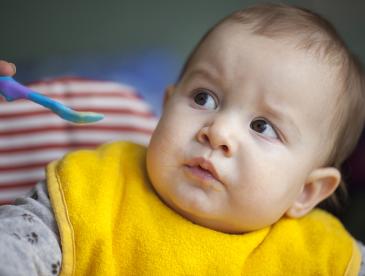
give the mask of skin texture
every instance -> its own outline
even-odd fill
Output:
[[[0,60],[0,76],[13,76],[15,74],[16,70],[16,68],[14,64],[3,60]],[[0,97],[0,102],[5,102],[6,100],[2,97]]]
[[[16,70],[15,64],[7,62],[2,60],[0,60],[0,76],[13,76],[15,74]]]
[[[340,173],[334,168],[321,167],[332,144],[328,141],[329,125],[333,101],[337,92],[331,68],[307,51],[296,49],[290,42],[251,34],[244,25],[236,23],[223,23],[212,32],[197,51],[180,82],[175,86],[167,87],[164,111],[147,151],[147,170],[154,188],[164,202],[182,216],[197,224],[219,231],[230,233],[240,233],[255,230],[271,225],[283,216],[300,217],[307,213],[319,202],[330,195],[336,188],[340,180]]]

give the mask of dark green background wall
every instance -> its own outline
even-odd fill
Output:
[[[92,53],[112,54],[150,47],[168,47],[182,58],[186,56],[194,44],[209,26],[228,13],[235,9],[263,1],[213,0],[162,0],[148,1],[116,0],[60,1],[0,0],[0,26],[2,35],[0,46],[0,58],[16,61],[27,59],[35,60],[47,58],[51,56],[74,55],[80,53]],[[356,53],[365,59],[365,1],[324,0],[298,1],[280,1],[310,8],[328,17],[336,26]]]

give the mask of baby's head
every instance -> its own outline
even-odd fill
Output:
[[[223,232],[238,233],[259,229],[274,223],[283,216],[300,217],[306,214],[320,202],[332,195],[341,182],[340,166],[354,148],[362,129],[364,120],[364,81],[360,67],[329,23],[311,12],[282,5],[259,5],[230,15],[211,29],[203,38],[188,59],[176,84],[167,89],[163,114],[151,140],[147,154],[147,170],[154,188],[164,202],[181,215],[197,224]]]

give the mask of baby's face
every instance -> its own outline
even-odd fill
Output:
[[[322,165],[330,142],[325,140],[329,132],[330,113],[336,88],[330,75],[331,69],[306,51],[296,49],[289,43],[251,34],[238,23],[225,23],[213,32],[201,46],[178,85],[168,89],[168,96],[162,117],[153,135],[147,154],[147,167],[153,186],[164,202],[180,214],[197,224],[223,232],[236,233],[258,229],[272,224],[282,217],[299,197],[303,196],[303,186],[314,169]]]

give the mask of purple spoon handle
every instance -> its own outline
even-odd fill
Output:
[[[12,101],[20,99],[26,99],[34,102],[41,105],[55,113],[65,120],[70,121],[76,123],[88,123],[95,122],[101,120],[104,116],[101,114],[90,112],[78,112],[73,110],[59,102],[52,99],[32,90],[27,87],[22,85],[16,81],[12,77],[6,76],[0,76],[0,95],[4,96],[7,101]]]

